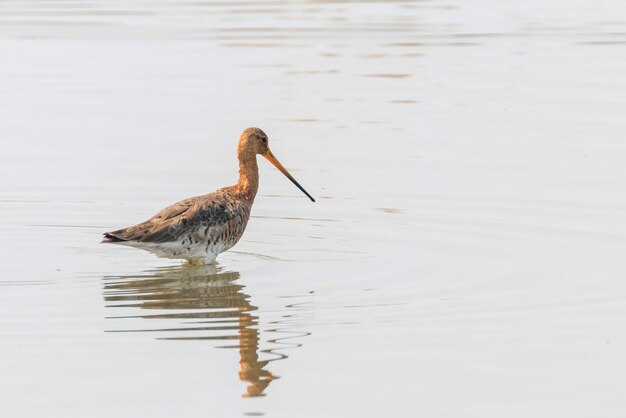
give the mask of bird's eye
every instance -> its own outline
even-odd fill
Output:
[[[266,137],[262,137],[260,138],[263,143],[266,143],[267,142],[267,138]]]

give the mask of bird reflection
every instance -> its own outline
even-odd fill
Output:
[[[158,324],[168,321],[175,320],[175,326],[165,328],[117,329],[111,331],[118,332],[152,332],[157,334],[159,339],[178,340],[206,340],[229,341],[236,340],[236,344],[224,345],[219,348],[238,348],[240,357],[239,368],[239,378],[248,384],[244,397],[262,396],[268,385],[278,377],[265,368],[270,362],[287,358],[285,354],[277,353],[275,349],[259,350],[260,341],[259,318],[251,313],[258,308],[250,303],[250,296],[243,292],[244,287],[236,282],[240,275],[236,272],[224,272],[213,266],[200,266],[185,265],[159,269],[135,276],[107,277],[104,284],[104,298],[110,308],[138,308],[156,311],[151,314],[108,317],[114,319],[126,319],[125,323],[134,318],[159,320]],[[259,360],[259,353],[264,353],[273,357],[268,360]],[[267,340],[268,343],[280,343],[281,338]],[[268,331],[281,332],[280,328]],[[309,333],[297,333],[298,337]],[[173,312],[155,312],[159,310]],[[301,344],[290,344],[297,347]]]

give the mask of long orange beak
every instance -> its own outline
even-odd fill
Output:
[[[298,183],[282,165],[276,158],[269,149],[265,153],[261,154],[264,157],[271,163],[292,182],[313,202],[315,202],[315,199]]]

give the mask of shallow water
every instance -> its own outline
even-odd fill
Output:
[[[543,1],[446,1],[275,1],[217,2],[7,1],[0,3],[0,219],[2,275],[0,279],[0,399],[3,415],[16,417],[155,416],[380,417],[622,416],[625,407],[626,272],[626,140],[626,7],[623,2]],[[139,222],[172,202],[232,183],[236,179],[235,142],[245,126],[260,126],[269,134],[274,153],[318,202],[313,204],[267,163],[261,162],[261,186],[244,239],[213,268],[184,267],[137,250],[99,244],[101,232]]]

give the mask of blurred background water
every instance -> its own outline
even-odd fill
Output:
[[[626,322],[626,168],[626,4],[617,0],[443,1],[94,1],[8,0],[0,2],[0,261],[0,404],[4,417],[202,416],[333,417],[435,417],[622,416],[624,409]],[[274,153],[318,201],[313,205],[273,168],[261,161],[261,187],[244,239],[213,268],[186,268],[137,250],[100,245],[100,232],[140,222],[170,203],[235,182],[235,144],[241,129],[257,125],[269,133]]]

